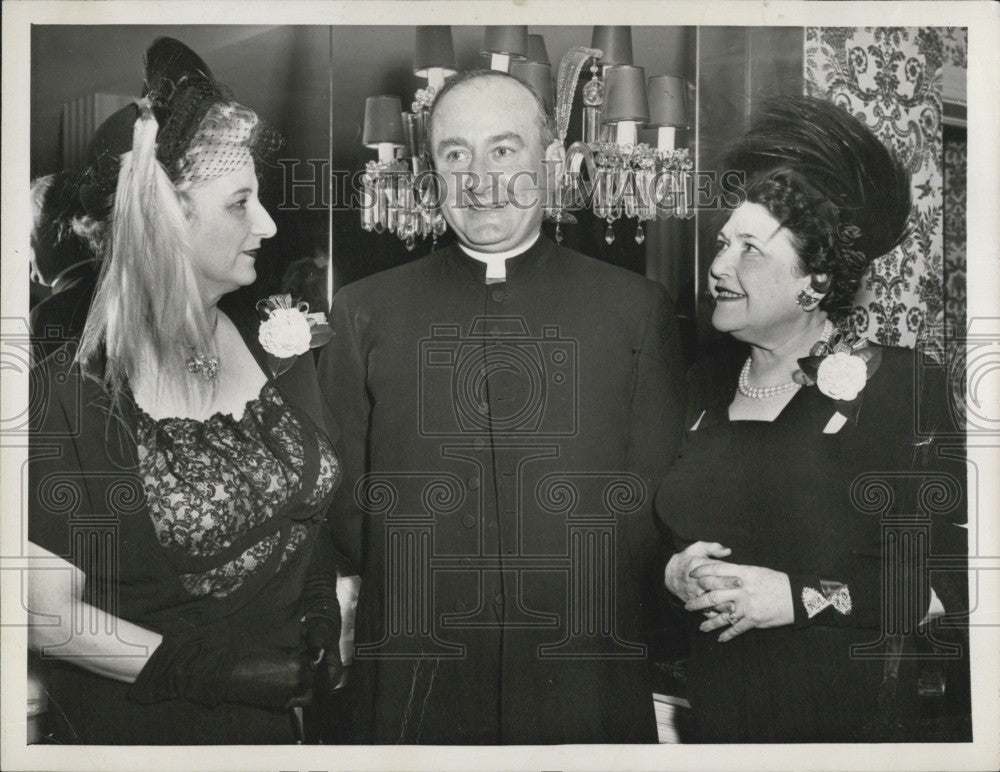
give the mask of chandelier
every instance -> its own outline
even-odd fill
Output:
[[[682,77],[667,75],[646,78],[643,68],[633,65],[630,26],[595,26],[590,47],[573,46],[561,60],[555,86],[543,36],[528,34],[526,26],[492,26],[486,28],[481,52],[490,58],[490,69],[507,72],[533,86],[554,116],[558,138],[565,148],[576,87],[583,66],[589,62],[591,77],[582,91],[582,138],[566,147],[566,160],[546,200],[545,219],[556,224],[556,241],[562,240],[562,226],[576,222],[574,211],[588,210],[607,223],[606,243],[614,242],[614,223],[622,217],[638,220],[634,239],[640,244],[645,241],[644,222],[671,217],[689,218],[694,212],[690,204],[692,163],[686,148],[675,149],[675,130],[687,127],[687,84]],[[407,112],[397,96],[384,95],[369,97],[366,102],[363,143],[378,152],[378,160],[369,161],[362,177],[361,223],[364,230],[398,235],[412,251],[418,237],[437,239],[447,228],[440,210],[439,180],[433,174],[426,130],[430,108],[446,78],[457,71],[450,26],[417,26],[414,53],[414,74],[427,79],[427,87],[418,89]],[[656,146],[638,142],[638,128],[643,125],[657,128]]]

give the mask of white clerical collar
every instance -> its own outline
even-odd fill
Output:
[[[510,258],[522,254],[533,246],[540,236],[540,230],[526,242],[512,249],[501,252],[487,253],[476,251],[460,243],[458,245],[466,254],[475,259],[486,264],[486,280],[506,280],[506,274],[505,261]]]

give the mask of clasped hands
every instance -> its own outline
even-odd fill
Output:
[[[716,542],[695,542],[683,551],[673,555],[666,566],[664,578],[667,589],[685,603],[685,609],[689,611],[701,611],[706,618],[698,628],[704,632],[726,628],[718,637],[719,643],[724,643],[753,628],[769,628],[794,623],[794,610],[790,581],[787,574],[762,567],[736,564],[721,560],[732,554],[730,549]]]

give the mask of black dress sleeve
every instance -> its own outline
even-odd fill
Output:
[[[869,443],[894,450],[862,465],[861,472],[872,472],[892,495],[891,514],[901,518],[897,527],[890,522],[875,533],[870,544],[853,552],[850,559],[831,575],[790,575],[796,626],[815,624],[903,630],[922,621],[929,609],[932,586],[948,612],[962,613],[968,606],[965,576],[967,544],[963,527],[967,510],[964,439],[956,424],[948,390],[946,369],[922,366],[920,353],[886,350],[886,355],[892,354],[888,389],[868,411]]]

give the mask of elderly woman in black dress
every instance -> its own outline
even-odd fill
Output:
[[[30,575],[31,645],[46,666],[53,740],[65,743],[280,743],[298,740],[291,710],[339,678],[339,613],[326,509],[341,476],[333,427],[324,417],[312,356],[302,356],[322,335],[324,326],[301,310],[273,298],[261,308],[265,321],[233,291],[253,283],[259,245],[275,233],[275,224],[259,200],[255,159],[276,143],[254,112],[232,100],[198,56],[177,41],[161,37],[147,52],[145,97],[111,117],[96,134],[80,196],[93,226],[104,230],[102,272],[78,350],[57,352],[41,364],[34,380],[39,386],[30,483],[29,539],[36,568]]]
[[[849,334],[852,299],[869,264],[906,239],[910,200],[909,175],[899,161],[853,115],[823,100],[801,97],[770,102],[729,157],[730,168],[744,172],[746,198],[722,227],[708,282],[714,301],[713,326],[745,344],[735,355],[702,362],[690,373],[689,428],[683,450],[658,491],[657,508],[681,551],[670,558],[665,575],[667,588],[684,603],[693,627],[688,687],[702,742],[837,741],[872,739],[889,723],[899,724],[917,705],[900,632],[912,632],[931,610],[962,603],[937,573],[932,586],[918,559],[893,550],[892,514],[921,512],[932,527],[931,549],[964,554],[963,532],[950,521],[963,516],[964,463],[948,462],[920,414],[945,429],[948,407],[943,385],[918,377],[914,351],[876,347]],[[943,496],[926,496],[928,483]]]

